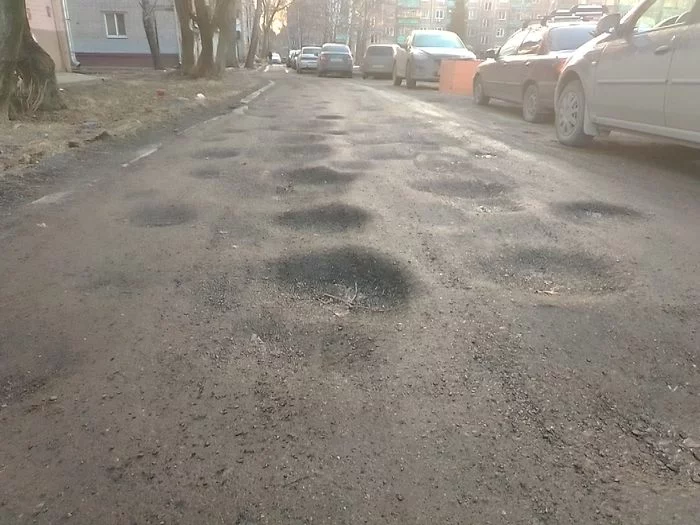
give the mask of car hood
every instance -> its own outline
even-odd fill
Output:
[[[476,58],[475,54],[467,49],[461,48],[446,48],[427,47],[423,48],[416,48],[412,50],[415,54],[421,54],[429,56],[435,59],[463,59],[467,60]]]

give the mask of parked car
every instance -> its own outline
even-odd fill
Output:
[[[475,60],[476,58],[473,52],[468,49],[457,34],[449,31],[433,30],[416,30],[411,32],[405,44],[397,50],[392,71],[393,82],[395,86],[399,86],[405,78],[407,88],[414,88],[417,81],[424,81],[437,82],[439,78],[440,63],[443,59],[458,60]]]
[[[700,110],[697,105],[700,86],[700,0],[643,0],[622,18],[617,14],[608,14],[598,22],[596,32],[598,36],[573,54],[563,69],[556,90],[556,130],[560,143],[573,146],[584,146],[595,136],[605,134],[611,130],[620,130],[662,137],[700,148]],[[679,17],[673,23],[664,23],[673,16]]]
[[[373,44],[367,47],[361,66],[362,77],[365,79],[371,76],[375,78],[381,76],[392,77],[394,59],[396,51],[396,46],[389,44]]]
[[[297,73],[301,74],[306,70],[318,70],[318,57],[321,51],[320,47],[307,46],[302,48],[296,60],[296,66]]]
[[[539,24],[521,29],[509,38],[500,49],[487,51],[487,59],[478,66],[473,83],[473,99],[476,104],[487,105],[492,97],[522,105],[523,118],[530,123],[543,120],[546,115],[554,111],[555,91],[560,72],[566,61],[576,49],[592,39],[596,28],[595,24],[573,22],[567,23]]]
[[[298,54],[300,50],[291,50],[288,57],[286,62],[286,66],[290,68],[296,68],[295,61],[296,57]]]
[[[323,76],[334,73],[351,78],[353,70],[353,59],[349,46],[342,44],[327,43],[322,46],[318,61],[318,76]]]
[[[282,60],[280,55],[278,54],[280,53],[272,52],[271,55],[271,63],[274,64],[282,64]]]

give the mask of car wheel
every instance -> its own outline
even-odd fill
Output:
[[[397,67],[396,63],[394,63],[392,75],[393,83],[394,86],[400,86],[403,80],[397,73]]]
[[[525,90],[523,100],[523,108],[522,108],[524,120],[531,123],[542,122],[544,116],[541,107],[541,103],[539,99],[539,91],[537,85],[534,83],[530,83]]]
[[[407,65],[406,76],[406,85],[408,89],[415,89],[416,87],[416,81],[413,77],[412,72],[413,67],[410,61]]]
[[[368,74],[367,73],[363,73],[362,75],[362,79],[365,80],[368,78]]]
[[[579,147],[587,145],[592,141],[592,137],[584,132],[585,103],[585,95],[581,81],[577,79],[571,81],[564,86],[557,101],[557,106],[555,122],[556,131],[558,139],[563,145]]]
[[[488,105],[490,101],[490,97],[486,96],[485,93],[483,83],[478,75],[474,80],[473,85],[473,100],[475,104],[483,106]]]

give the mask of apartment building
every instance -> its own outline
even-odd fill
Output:
[[[70,26],[74,52],[78,61],[85,66],[108,66],[147,67],[152,66],[150,50],[143,26],[141,8],[138,1],[132,0],[64,0],[71,15]],[[156,9],[157,30],[162,59],[165,66],[175,66],[179,63],[178,42],[178,34],[174,9],[172,2],[160,2]]]
[[[53,59],[57,71],[71,71],[71,57],[62,0],[26,0],[27,17],[33,37],[39,44]]]

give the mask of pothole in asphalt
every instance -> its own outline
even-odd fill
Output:
[[[324,136],[319,134],[305,133],[290,133],[282,136],[278,142],[282,144],[293,145],[314,145],[322,141],[326,140]]]
[[[471,161],[463,157],[447,155],[419,154],[414,161],[415,166],[420,169],[432,171],[440,173],[468,173],[473,174],[474,172],[483,173],[489,173],[483,168],[476,168]]]
[[[291,156],[315,157],[315,158],[328,156],[333,151],[331,146],[324,144],[308,143],[310,144],[297,144],[281,145],[276,148],[278,151],[286,155]]]
[[[364,170],[372,168],[372,162],[368,160],[357,159],[359,160],[341,160],[335,161],[332,163],[342,169],[359,170]]]
[[[552,205],[554,210],[563,215],[570,215],[580,219],[626,218],[633,219],[641,218],[642,214],[635,210],[629,207],[611,204],[599,201],[573,201],[571,202],[557,203]]]
[[[324,120],[341,120],[345,118],[344,116],[335,114],[326,114],[324,115],[320,115],[316,117],[317,119]]]
[[[309,230],[334,233],[341,232],[352,229],[360,229],[370,218],[370,214],[361,208],[342,204],[332,204],[328,205],[301,210],[290,211],[279,215],[276,219],[276,223],[298,230]]]
[[[411,184],[410,186],[419,191],[454,197],[458,197],[471,199],[488,198],[494,198],[499,197],[512,190],[511,188],[503,184],[495,182],[488,182],[478,179],[468,179],[464,180],[455,178],[453,179],[445,179],[426,181]]]
[[[329,184],[346,184],[351,182],[357,178],[357,174],[341,172],[325,166],[313,166],[315,167],[302,168],[283,173],[284,177],[294,184],[322,185]]]
[[[220,169],[213,167],[204,167],[195,170],[191,173],[194,177],[202,179],[213,179],[218,178],[221,174]]]
[[[205,159],[222,159],[237,157],[240,153],[237,149],[233,148],[210,148],[208,149],[200,150],[193,155],[194,158]]]
[[[539,247],[526,247],[507,250],[499,255],[482,260],[483,269],[496,281],[503,284],[549,295],[585,293],[600,294],[623,290],[625,286],[623,275],[617,271],[612,261],[580,251],[566,251],[555,248]]]
[[[196,217],[196,213],[194,209],[186,205],[180,204],[150,204],[143,205],[133,210],[129,218],[131,224],[143,227],[162,227],[178,225],[193,221]]]
[[[339,299],[354,305],[381,309],[398,306],[407,302],[412,290],[411,277],[401,266],[384,255],[362,247],[345,247],[329,250],[307,253],[283,259],[274,264],[277,280],[292,287],[296,292],[331,301]]]

